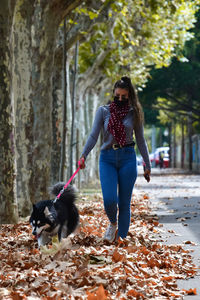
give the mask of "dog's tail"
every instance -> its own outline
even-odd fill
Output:
[[[67,200],[67,202],[74,202],[76,199],[75,189],[70,185],[67,186],[67,187],[62,193],[59,199]],[[52,186],[50,190],[52,194],[56,196],[61,192],[64,187],[65,183],[63,182],[59,182],[57,183],[53,186]]]

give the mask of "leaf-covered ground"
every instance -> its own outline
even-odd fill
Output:
[[[177,286],[176,279],[186,279],[195,275],[195,267],[192,263],[190,253],[183,249],[181,245],[163,245],[159,239],[162,231],[162,227],[151,213],[148,196],[144,195],[134,195],[132,201],[132,213],[130,231],[126,240],[109,245],[101,240],[108,223],[104,213],[101,194],[88,196],[83,196],[77,204],[80,212],[80,226],[76,234],[66,239],[60,245],[55,238],[52,245],[38,250],[36,241],[32,238],[31,229],[28,222],[21,222],[16,225],[2,225],[0,235],[0,299],[86,299],[91,300],[118,299],[122,300],[129,299],[182,299],[185,293],[195,294],[197,290],[180,291]]]

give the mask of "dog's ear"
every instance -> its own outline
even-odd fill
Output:
[[[48,207],[46,206],[44,210],[45,217],[49,218],[47,217],[51,214]]]
[[[50,212],[48,207],[46,206],[44,210],[44,214],[47,219],[52,223],[55,221],[53,216],[51,212]]]

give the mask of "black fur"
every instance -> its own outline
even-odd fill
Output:
[[[72,186],[68,186],[61,195],[59,199],[51,200],[44,200],[37,203],[33,206],[33,210],[31,214],[30,221],[33,228],[32,234],[37,237],[39,246],[46,244],[51,241],[52,237],[58,233],[59,242],[63,238],[65,238],[75,230],[79,222],[79,215],[78,210],[75,204],[76,196],[74,190]],[[51,191],[56,197],[63,189],[64,183],[58,183],[53,186]]]

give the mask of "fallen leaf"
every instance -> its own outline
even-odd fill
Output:
[[[196,288],[192,288],[194,289],[190,288],[192,289],[186,290],[184,289],[183,291],[187,293],[189,295],[197,295],[197,293]]]
[[[33,240],[30,226],[27,221],[20,221],[17,225],[1,224],[0,238],[1,242],[0,249],[0,299],[28,299],[65,300],[67,295],[68,299],[93,299],[97,300],[106,299],[110,300],[143,299],[182,299],[186,292],[179,290],[176,282],[177,278],[183,280],[195,276],[197,271],[191,257],[191,250],[184,249],[182,245],[166,245],[162,243],[163,230],[156,217],[152,213],[149,203],[149,197],[134,193],[131,205],[131,220],[129,233],[126,239],[110,244],[104,242],[102,238],[108,223],[107,217],[104,213],[103,202],[100,195],[84,195],[83,200],[78,201],[80,216],[80,227],[76,234],[71,235],[60,243],[54,238],[52,244],[38,250],[37,241]],[[195,293],[195,288],[189,292]]]
[[[103,286],[101,284],[98,289],[93,293],[88,292],[87,295],[88,295],[87,298],[89,300],[103,300],[107,299],[107,297]]]
[[[120,254],[117,249],[118,248],[116,248],[113,254],[112,258],[114,262],[124,261],[125,259],[125,255],[124,254]]]

